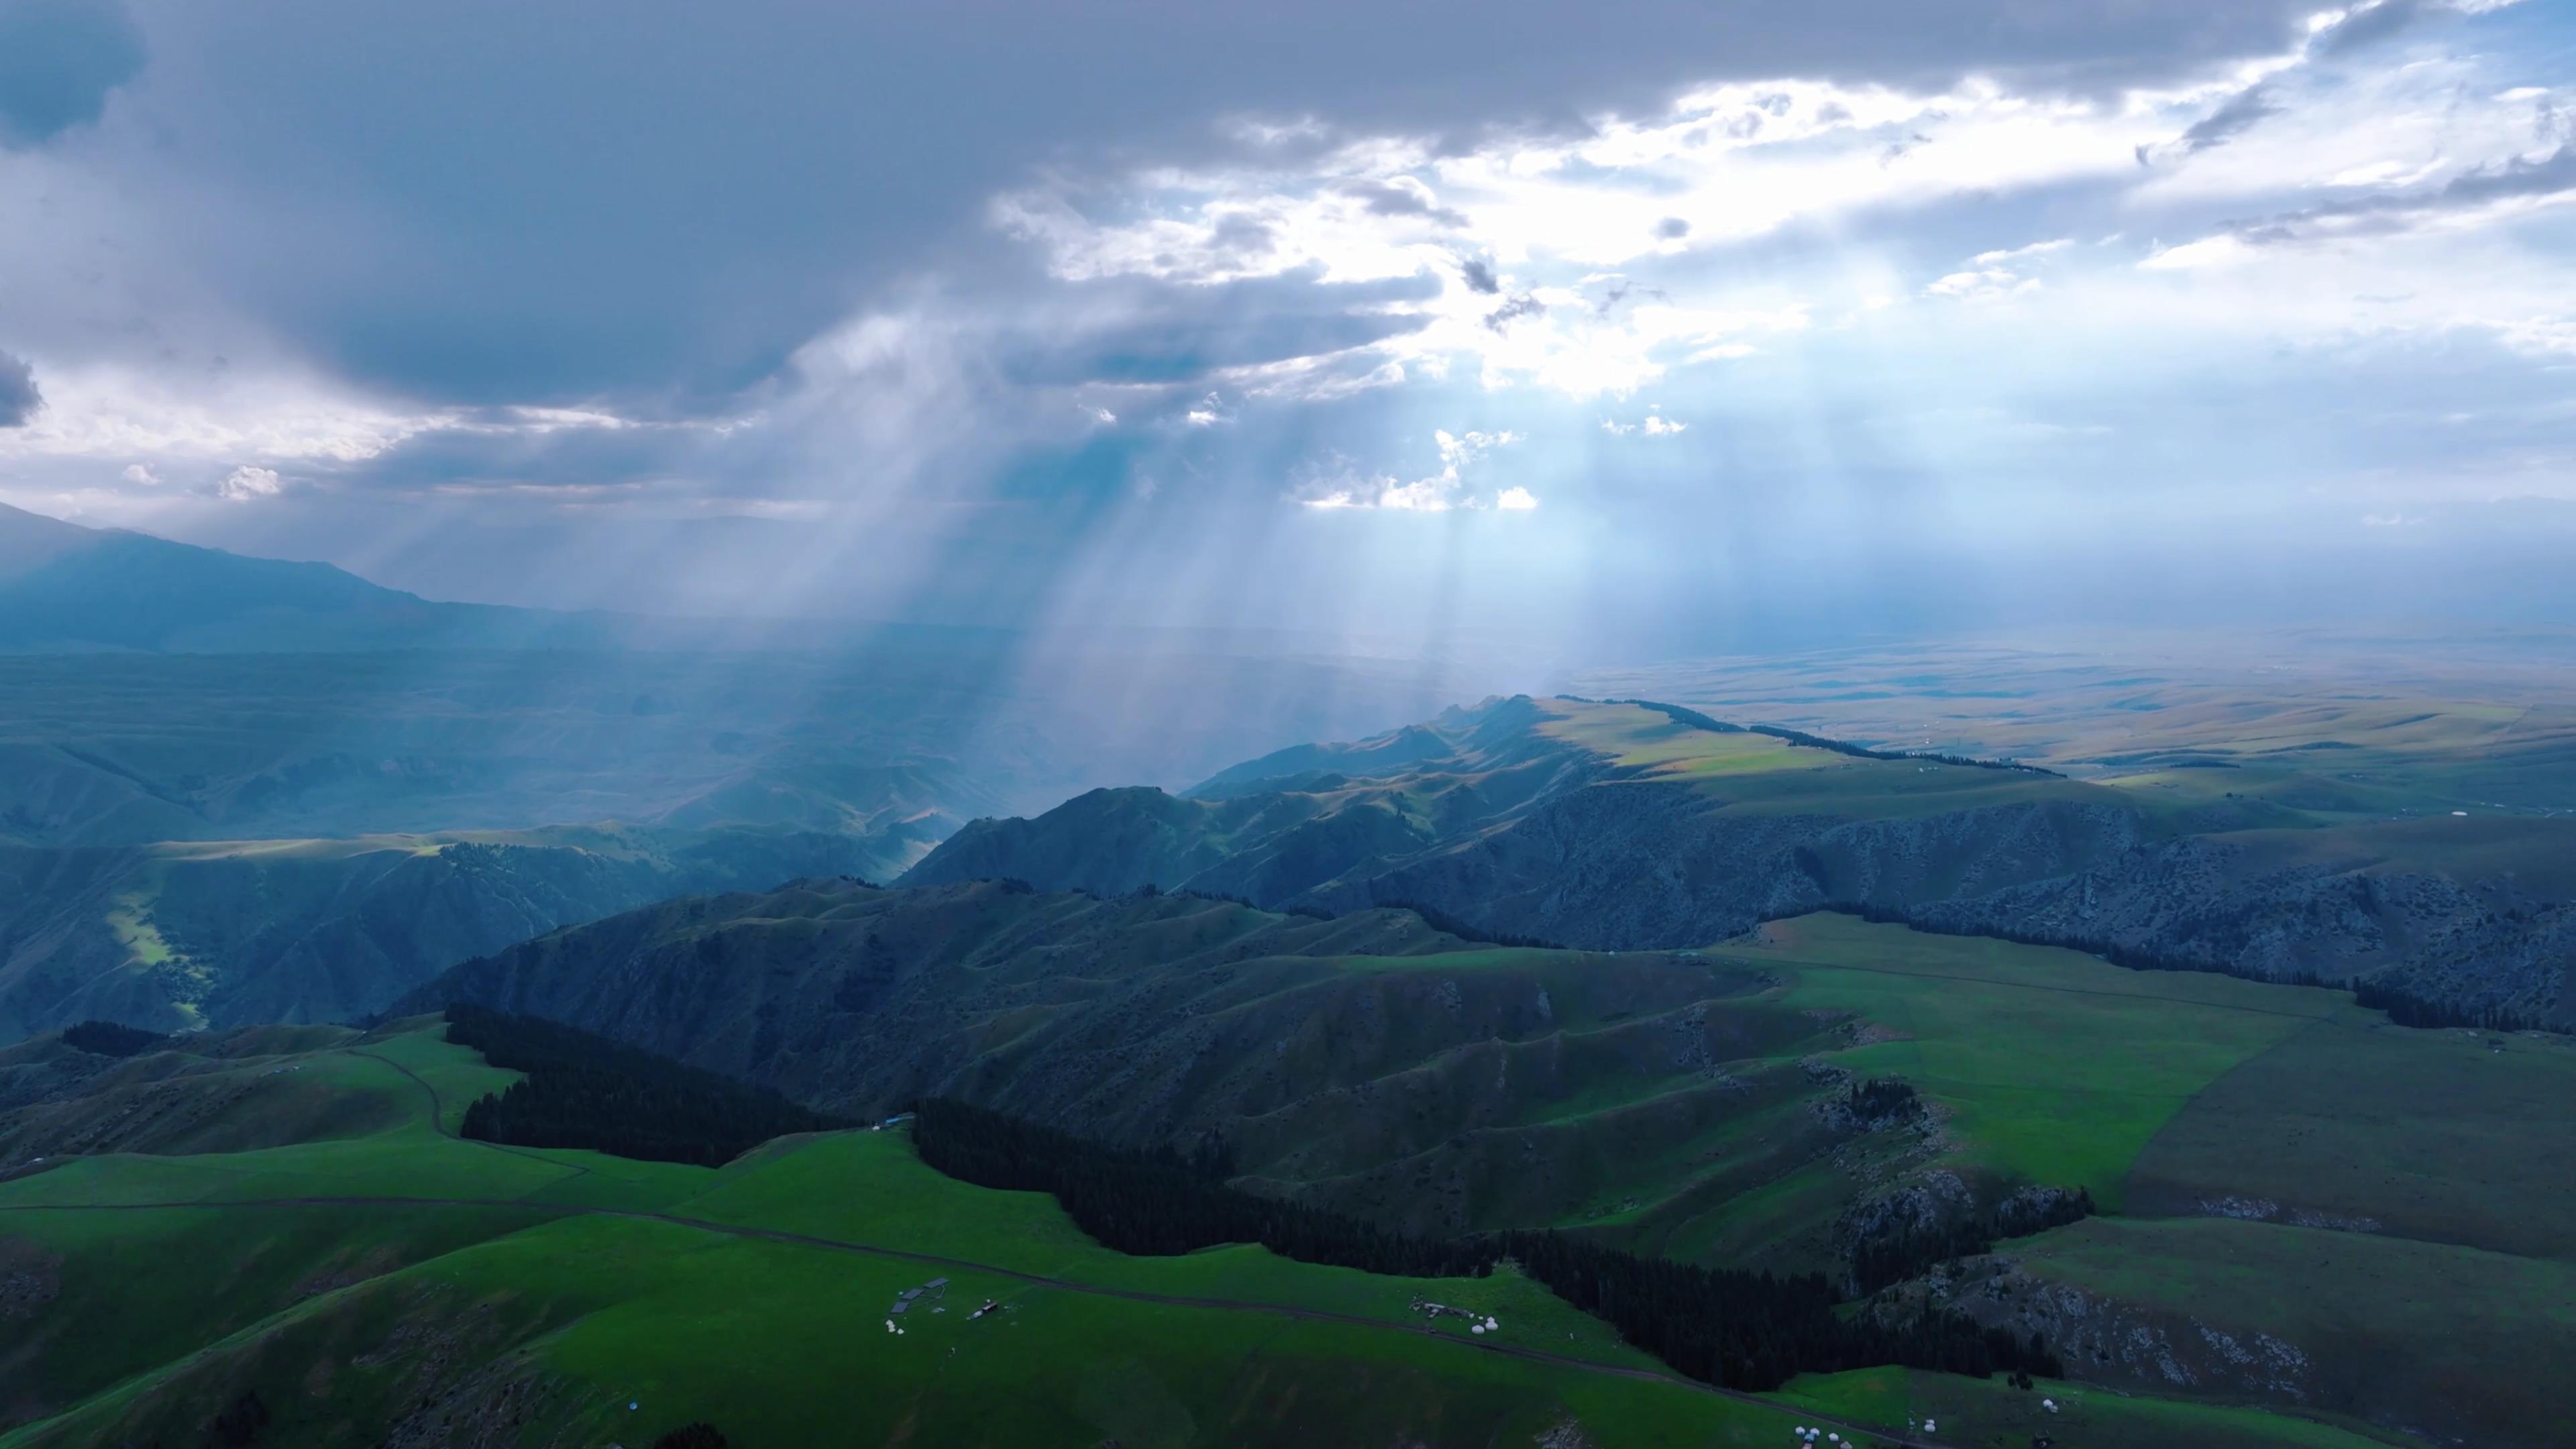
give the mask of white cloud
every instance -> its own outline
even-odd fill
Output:
[[[2029,243],[2018,248],[1991,250],[1977,254],[1972,260],[1975,265],[1982,267],[1992,267],[2011,261],[2045,255],[2064,250],[2074,244],[2068,237]]]
[[[2233,234],[2219,234],[2181,245],[2160,248],[2138,263],[2141,269],[2155,271],[2177,271],[2230,265],[2254,259],[2260,255],[2259,249]]]
[[[138,463],[128,465],[120,475],[126,482],[142,486],[157,486],[161,481],[154,469],[147,465]]]
[[[1437,473],[1405,483],[1385,474],[1363,479],[1353,476],[1346,464],[1321,477],[1312,478],[1292,496],[1309,508],[1329,510],[1374,509],[1393,511],[1436,512],[1489,506],[1486,499],[1465,490],[1462,473],[1495,449],[1520,443],[1522,436],[1512,431],[1454,433],[1438,429],[1432,436],[1443,467]],[[1518,511],[1535,508],[1537,500],[1525,488],[1511,487],[1496,497],[1490,506]]]
[[[282,490],[282,480],[276,471],[263,467],[244,465],[235,467],[221,482],[218,491],[220,497],[229,502],[244,502],[276,496]]]

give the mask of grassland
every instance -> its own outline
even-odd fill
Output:
[[[1792,968],[1786,1003],[1800,1009],[1854,1014],[1869,1024],[1868,1039],[1833,1060],[1861,1074],[1901,1076],[1949,1110],[1960,1161],[2015,1180],[2087,1186],[2107,1208],[2121,1204],[2130,1167],[2160,1130],[2200,1092],[2225,1074],[2319,1021],[2339,1020],[2358,1030],[2376,1018],[2333,991],[2268,985],[2197,973],[2139,973],[2082,953],[1965,937],[1935,936],[1832,914],[1771,923],[1754,942],[1728,948],[1730,956]]]
[[[1452,1443],[1531,1436],[1572,1418],[1616,1442],[1754,1444],[1778,1435],[1782,1415],[1682,1385],[1526,1280],[1410,1281],[1288,1263],[1247,1247],[1169,1259],[1129,1259],[1091,1244],[1043,1197],[968,1189],[921,1167],[900,1134],[848,1134],[780,1143],[721,1171],[464,1143],[443,1132],[431,1106],[507,1079],[418,1026],[332,1053],[339,1071],[413,1094],[408,1120],[366,1137],[198,1157],[101,1156],[0,1185],[0,1237],[14,1258],[57,1275],[59,1295],[4,1343],[11,1383],[43,1386],[8,1405],[14,1416],[64,1409],[0,1442],[72,1445],[191,1435],[247,1388],[279,1412],[276,1443],[334,1443],[381,1429],[421,1392],[464,1414],[502,1378],[528,1395],[531,1431],[639,1435],[712,1416],[742,1443],[1062,1441],[1313,1443],[1361,1426]],[[901,1336],[883,1330],[887,1304],[935,1270],[853,1243],[986,1265],[945,1269],[953,1312],[911,1315]],[[1410,1305],[1420,1295],[1482,1309],[1511,1325],[1496,1342],[1564,1360],[1511,1359],[1455,1328],[1426,1330]],[[430,1372],[463,1359],[492,1371],[473,1385]],[[1010,1308],[977,1324],[963,1310],[990,1295]]]
[[[1649,778],[1682,782],[1729,809],[1758,814],[1825,814],[1899,820],[1948,811],[2041,800],[2119,800],[2098,786],[2041,775],[1927,761],[1867,759],[1789,743],[1765,734],[1709,732],[1632,705],[1591,704],[1552,698],[1539,703],[1553,717],[1539,733],[1583,746]]]
[[[2314,1405],[2373,1421],[2419,1427],[2449,1438],[2512,1434],[2536,1443],[2576,1443],[2576,1416],[2559,1377],[2576,1358],[2576,1270],[2571,1265],[2373,1234],[2220,1218],[2088,1220],[2015,1247],[2023,1271],[2112,1300],[2189,1333],[2206,1323],[2238,1337],[2258,1333],[2297,1347],[2307,1361],[2304,1393]]]
[[[1408,1280],[1298,1264],[1243,1246],[1166,1259],[1127,1258],[1093,1244],[1046,1197],[972,1189],[923,1168],[901,1133],[848,1133],[778,1141],[719,1171],[463,1142],[441,1129],[455,1099],[507,1080],[417,1022],[365,1041],[333,1041],[297,1060],[315,1078],[399,1095],[413,1107],[404,1120],[364,1136],[197,1157],[100,1156],[0,1184],[0,1251],[9,1266],[59,1290],[26,1314],[0,1320],[9,1448],[191,1441],[243,1392],[256,1392],[275,1418],[260,1444],[331,1444],[405,1436],[501,1443],[643,1441],[679,1423],[710,1418],[741,1445],[886,1444],[1525,1444],[1571,1424],[1599,1445],[1774,1445],[1822,1410],[1845,1429],[1893,1424],[1847,1386],[1802,1384],[1778,1405],[1731,1399],[1674,1380],[1594,1322],[1508,1270],[1484,1280]],[[2257,1415],[2208,1416],[2208,1445],[2342,1447]],[[1488,1339],[1417,1313],[1417,1297],[1471,1307],[1505,1325]],[[946,1277],[946,1293],[885,1328],[897,1292]]]
[[[2058,1381],[2038,1381],[2031,1390],[2017,1390],[1998,1380],[1976,1380],[1891,1367],[1798,1378],[1773,1397],[1781,1403],[1849,1420],[1889,1424],[1933,1421],[1938,1442],[1966,1449],[2023,1449],[2042,1433],[2073,1449],[2172,1449],[2176,1446],[2225,1443],[2276,1449],[2365,1449],[2402,1441],[2358,1426],[2345,1426],[2245,1408],[2143,1397]],[[2055,1412],[2043,1408],[2043,1401],[2055,1401]]]

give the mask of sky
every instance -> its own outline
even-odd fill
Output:
[[[2387,0],[2341,9],[2263,0],[1896,0],[1203,4],[621,5],[0,0],[0,501],[71,520],[341,566],[436,597],[666,612],[928,619],[1056,630],[1165,624],[1439,651],[1465,640],[1604,661],[1698,649],[2079,620],[2211,625],[2335,616],[2576,621],[2576,121],[2576,14],[2553,0]]]

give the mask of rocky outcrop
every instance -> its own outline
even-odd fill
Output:
[[[2124,1303],[2025,1272],[2007,1256],[1961,1263],[1955,1275],[1946,1269],[1907,1290],[2023,1339],[2035,1333],[2065,1362],[2070,1378],[2146,1390],[2303,1404],[2316,1398],[2316,1367],[2307,1349],[2272,1336]]]

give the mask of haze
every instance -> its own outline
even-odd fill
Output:
[[[433,598],[671,614],[1288,631],[1303,642],[1405,654],[1466,646],[1584,663],[1875,634],[2084,623],[2569,620],[2571,503],[2575,30],[2557,7],[2485,0],[2067,6],[1644,5],[1611,22],[1551,6],[1434,4],[1235,14],[1182,5],[958,6],[898,17],[841,7],[629,7],[615,24],[556,9],[9,1],[0,34],[0,501],[73,521],[339,566]]]

